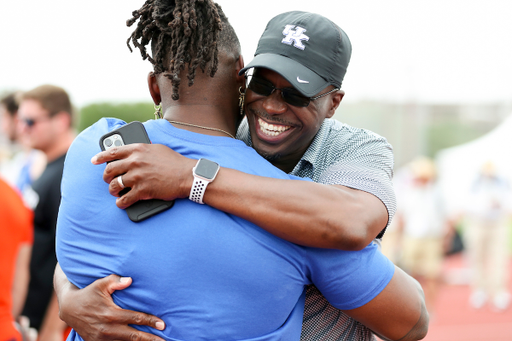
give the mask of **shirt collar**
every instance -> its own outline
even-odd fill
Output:
[[[293,175],[300,170],[310,165],[313,172],[316,161],[321,157],[322,150],[325,145],[327,138],[328,138],[329,122],[330,119],[325,119],[310,145],[306,151],[303,155],[301,159],[292,172]]]

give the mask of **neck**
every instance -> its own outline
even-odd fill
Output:
[[[206,135],[221,136],[232,135],[233,137],[236,133],[236,123],[227,112],[225,107],[219,105],[201,104],[178,104],[165,108],[163,117],[169,121],[173,121],[200,126],[198,127],[184,125],[174,124],[177,128],[195,132]],[[219,129],[225,131],[226,133],[221,131],[204,129],[199,127]]]
[[[65,154],[69,148],[69,147],[73,141],[74,137],[74,133],[72,131],[68,131],[62,135],[64,136],[55,139],[55,143],[49,148],[48,148],[42,152],[46,155],[47,162],[49,163],[55,160]]]

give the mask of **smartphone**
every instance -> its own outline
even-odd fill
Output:
[[[144,126],[141,122],[134,121],[125,125],[102,136],[99,142],[101,150],[104,151],[112,148],[134,143],[151,143]],[[141,200],[133,204],[126,209],[129,219],[135,222],[139,222],[150,217],[170,208],[174,205],[174,201],[167,201],[156,199],[150,199],[148,200]],[[125,194],[131,189],[127,187],[120,192],[120,196]]]

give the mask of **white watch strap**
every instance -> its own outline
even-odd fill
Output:
[[[190,200],[200,204],[204,204],[204,202],[202,201],[206,188],[210,181],[206,181],[198,177],[194,176],[194,180],[189,197]]]

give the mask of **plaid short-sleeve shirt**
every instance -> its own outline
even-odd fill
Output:
[[[308,149],[290,174],[302,177],[307,177],[316,182],[331,185],[341,185],[371,193],[381,200],[387,208],[389,217],[388,225],[396,211],[396,200],[392,184],[393,168],[393,155],[392,148],[386,139],[368,130],[352,127],[333,119],[325,119],[320,129]],[[330,305],[317,288],[311,285],[307,291],[301,341],[366,341],[375,340],[373,333],[367,328],[337,309]],[[244,119],[237,133],[237,138],[243,140],[248,146],[252,146],[247,120]],[[384,230],[377,237],[382,238]]]

